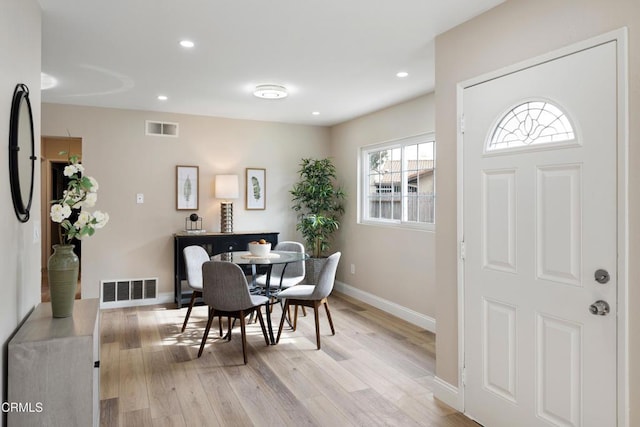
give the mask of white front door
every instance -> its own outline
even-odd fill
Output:
[[[610,427],[616,425],[617,397],[616,365],[617,209],[617,96],[616,41],[608,42],[463,89],[464,132],[463,139],[463,228],[465,245],[464,280],[465,412],[484,426],[587,426]],[[597,270],[607,271],[609,279],[597,277]],[[591,314],[605,311],[608,303],[609,314]]]

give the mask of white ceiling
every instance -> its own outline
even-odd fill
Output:
[[[57,79],[58,85],[42,92],[42,102],[147,110],[304,124],[333,125],[434,90],[434,36],[501,3],[505,0],[38,0],[42,8],[42,71]],[[251,94],[256,84],[279,83],[289,88],[290,96],[281,100],[261,100]],[[193,40],[195,47],[187,50],[178,44],[183,39]],[[402,79],[395,76],[398,71],[407,71],[409,76]],[[157,99],[160,93],[169,97],[165,102]]]

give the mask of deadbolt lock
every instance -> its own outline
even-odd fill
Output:
[[[595,271],[594,276],[595,279],[598,283],[602,284],[606,284],[610,279],[609,273],[605,270],[603,269],[599,269]]]

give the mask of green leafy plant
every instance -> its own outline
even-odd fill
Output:
[[[50,216],[53,221],[60,224],[60,239],[65,244],[70,244],[73,239],[81,239],[86,236],[92,236],[96,230],[104,227],[109,219],[109,214],[97,210],[92,213],[85,209],[95,206],[97,199],[98,182],[92,177],[84,175],[84,168],[77,155],[70,155],[68,164],[64,169],[63,173],[68,179],[68,183],[61,199],[52,201]],[[64,151],[59,154],[66,154]]]
[[[305,242],[313,257],[318,258],[329,249],[332,235],[339,227],[339,218],[344,212],[343,201],[345,197],[344,191],[335,184],[336,176],[336,170],[331,160],[327,158],[318,160],[308,158],[301,160],[299,174],[300,178],[291,191],[293,205],[292,209],[298,213],[298,221],[296,229],[302,233]]]

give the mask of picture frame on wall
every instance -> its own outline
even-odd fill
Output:
[[[246,168],[246,210],[264,210],[266,207],[266,168]]]
[[[176,210],[199,210],[199,166],[176,165]]]

